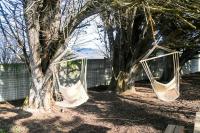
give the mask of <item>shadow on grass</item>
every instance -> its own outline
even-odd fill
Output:
[[[183,125],[186,133],[193,132],[194,121],[195,114],[199,109],[195,104],[193,107],[191,100],[195,101],[199,100],[200,94],[196,86],[191,87],[191,84],[185,85],[185,84],[181,86],[181,96],[177,102],[170,103],[160,102],[159,100],[145,99],[138,96],[134,97],[124,97],[108,91],[103,92],[99,92],[89,91],[90,97],[88,102],[77,108],[72,110],[87,116],[87,114],[94,114],[96,117],[96,123],[94,125],[86,123],[82,118],[74,115],[72,120],[66,120],[64,121],[61,117],[63,116],[55,116],[50,118],[44,119],[28,119],[32,114],[28,112],[19,109],[3,107],[0,107],[0,133],[2,128],[6,132],[10,132],[10,129],[14,126],[15,122],[21,119],[27,119],[21,123],[26,129],[27,132],[37,133],[38,132],[44,133],[55,132],[64,132],[75,133],[79,132],[84,133],[105,133],[112,129],[105,126],[97,125],[99,121],[100,122],[107,122],[111,123],[115,126],[133,126],[151,127],[161,132],[166,128],[168,124]],[[1,117],[1,115],[5,115],[9,112],[14,114],[14,116],[6,117]],[[145,94],[149,93],[153,93],[149,90],[147,90],[147,93],[143,90],[142,90]],[[189,104],[181,103],[185,101]]]
[[[106,127],[93,125],[88,124],[81,124],[81,125],[69,131],[68,133],[106,133],[111,129]]]
[[[200,72],[195,72],[197,73],[193,73],[185,75],[182,76],[182,83],[180,87],[181,93],[181,97],[179,98],[186,100],[191,100],[195,101],[196,100],[200,100],[200,92],[199,94],[200,88]]]
[[[25,99],[18,99],[20,100],[8,101],[6,102],[13,106],[16,107],[22,107],[24,103]]]
[[[45,119],[40,120],[36,119],[32,119],[24,122],[21,124],[26,127],[27,129],[28,127],[28,132],[31,133],[41,133],[58,132],[66,132],[63,130],[65,130],[64,128],[72,127],[76,127],[77,126],[81,123],[82,123],[82,121],[80,117],[76,117],[75,115],[71,121],[65,121],[61,120],[61,117],[57,116],[56,117]]]
[[[199,83],[200,79],[200,72],[195,72],[197,73],[192,73],[184,75],[182,77],[183,80],[189,83],[197,85],[200,85],[200,81]]]
[[[186,100],[190,100],[194,101],[196,100],[200,100],[200,92],[199,94],[200,90],[200,83],[199,85],[190,83],[185,83],[181,85],[180,88],[180,94],[181,92],[180,97],[180,99]]]
[[[110,130],[109,128],[102,126],[93,125],[89,124],[84,124],[84,123],[80,117],[75,116],[74,115],[73,120],[69,121],[65,121],[61,120],[61,117],[57,117],[41,120],[30,120],[22,123],[22,125],[28,128],[28,132],[31,133],[48,133],[52,132],[61,133],[65,132],[72,133],[105,133],[109,130]]]
[[[87,113],[96,114],[99,119],[99,121],[106,121],[114,124],[115,125],[121,125],[132,126],[137,125],[146,126],[150,126],[157,130],[162,131],[165,129],[168,124],[182,125],[185,126],[186,133],[187,132],[192,132],[193,128],[193,121],[195,113],[197,110],[187,107],[183,106],[179,107],[169,105],[169,106],[164,104],[166,103],[157,104],[153,102],[145,100],[143,100],[140,98],[130,98],[124,97],[117,95],[114,93],[110,94],[105,92],[104,93],[94,92],[90,91],[90,100],[86,104],[81,106],[76,109],[75,110],[82,113],[83,114],[87,115]],[[186,119],[191,119],[189,120]]]
[[[65,121],[61,120],[61,117],[56,117],[47,119],[39,120],[35,119],[26,121],[21,124],[27,128],[28,128],[28,131],[26,132],[33,133],[48,133],[52,132],[61,133],[65,132],[72,133],[105,133],[110,129],[106,127],[94,125],[88,124],[84,124],[81,118],[74,115],[73,120],[67,121],[67,120]]]
[[[18,109],[11,107],[12,108],[6,107],[0,107],[0,132],[4,133],[11,132],[12,127],[15,125],[15,122],[21,119],[25,119],[31,117],[32,115],[31,113],[24,111],[20,109]],[[0,105],[2,104],[1,102]]]
[[[45,114],[39,115],[41,114],[36,114],[32,115],[32,114],[23,110],[15,108],[13,105],[15,105],[14,101],[12,105],[8,103],[0,103],[0,133],[6,133],[10,132],[19,133],[45,133],[56,132],[61,133],[66,132],[75,133],[79,132],[84,133],[106,133],[109,129],[109,128],[102,126],[95,125],[89,124],[84,124],[83,120],[80,117],[76,116],[70,116],[67,120],[64,115],[66,114],[62,113],[60,114],[62,115],[52,115]],[[62,116],[63,117],[65,118],[63,120]]]

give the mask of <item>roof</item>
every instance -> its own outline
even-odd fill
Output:
[[[104,59],[105,57],[100,50],[96,49],[88,48],[78,48],[74,50],[73,50],[77,55],[81,57],[85,57],[87,59]]]

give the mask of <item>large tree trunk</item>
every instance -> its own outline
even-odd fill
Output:
[[[141,25],[144,25],[144,16],[142,15],[136,15],[136,9],[135,11],[131,13],[127,16],[126,17],[119,20],[121,24],[118,28],[113,28],[116,29],[116,33],[115,38],[109,36],[113,36],[113,33],[107,32],[109,41],[112,45],[113,54],[112,59],[113,75],[111,81],[110,86],[113,90],[117,90],[118,92],[122,92],[128,89],[133,89],[135,80],[135,78],[139,69],[139,61],[146,51],[147,51],[148,47],[147,42],[152,39],[150,38],[151,34],[144,34],[145,38],[144,40],[143,35],[143,33],[147,33],[142,31],[145,29],[141,29]],[[112,27],[112,24],[109,26]]]
[[[53,90],[52,81],[52,72],[50,69],[50,63],[45,65],[41,65],[45,62],[42,63],[42,60],[38,52],[36,40],[38,40],[37,36],[38,32],[31,32],[31,29],[29,33],[30,39],[30,45],[34,47],[32,47],[33,54],[33,58],[29,65],[30,65],[31,71],[32,82],[32,86],[30,92],[29,102],[29,106],[33,108],[41,108],[50,109],[52,101],[51,96]],[[46,60],[46,64],[48,61],[50,60]]]
[[[26,19],[28,30],[29,45],[30,53],[30,64],[29,64],[31,76],[33,80],[32,83],[32,87],[30,91],[29,104],[30,107],[37,108],[41,108],[50,109],[51,105],[52,81],[51,82],[52,77],[52,73],[50,69],[52,61],[52,59],[56,52],[64,42],[63,33],[62,35],[59,31],[60,15],[60,1],[58,0],[50,1],[52,0],[41,0],[36,4],[32,5],[33,6],[30,11],[26,11],[25,17]],[[31,0],[26,3],[26,6],[31,5],[31,4],[32,0]]]
[[[46,110],[52,109],[51,108],[53,104],[52,98],[53,100],[52,93],[53,93],[52,90],[53,90],[52,85],[52,81],[50,80],[46,80],[46,83],[42,82],[33,83],[35,82],[33,82],[30,92],[29,99],[29,107],[32,108],[42,108]],[[41,81],[45,81],[45,77],[40,79]]]
[[[66,7],[65,11],[69,17],[62,23],[65,23],[64,27],[62,27],[61,23],[61,0],[26,0],[24,5],[25,11],[25,17],[27,25],[28,40],[30,55],[29,54],[30,61],[28,65],[30,69],[30,72],[33,80],[32,85],[31,92],[30,90],[29,106],[36,108],[41,108],[50,109],[52,97],[51,99],[53,89],[52,84],[53,79],[52,78],[52,73],[51,68],[53,63],[60,61],[66,53],[66,49],[62,47],[68,43],[70,35],[71,35],[79,24],[86,18],[100,11],[101,9],[96,7],[100,7],[101,2],[98,3],[88,2],[85,7],[80,1],[76,1],[72,2],[73,5],[67,5],[71,7]],[[79,3],[81,5],[75,5]]]

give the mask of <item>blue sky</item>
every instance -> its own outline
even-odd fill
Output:
[[[96,53],[101,55],[101,51],[105,51],[104,44],[101,40],[99,35],[98,30],[100,30],[100,28],[97,29],[98,25],[101,25],[102,23],[100,18],[97,14],[86,19],[83,23],[84,23],[88,21],[90,22],[87,22],[91,25],[85,27],[81,29],[80,33],[76,36],[73,37],[70,42],[69,47],[73,49],[81,49],[79,48],[94,49],[99,50],[99,53]],[[103,35],[103,32],[99,33],[102,35]]]
[[[73,37],[72,38],[69,44],[69,47],[73,49],[86,49],[87,53],[90,50],[96,49],[93,51],[94,52],[89,54],[97,54],[94,56],[102,56],[103,51],[105,51],[104,45],[100,38],[98,31],[101,28],[96,28],[99,26],[97,25],[102,25],[102,23],[100,17],[97,15],[95,15],[88,18],[82,22],[83,24],[86,23],[90,25],[85,27],[84,27],[80,29],[80,33]],[[2,16],[0,16],[1,20],[4,20]],[[103,32],[100,32],[101,36],[103,35]],[[12,22],[11,20],[11,24],[14,25],[16,24],[12,23]],[[85,54],[86,52],[84,51],[83,53]],[[79,32],[77,29],[76,32]]]

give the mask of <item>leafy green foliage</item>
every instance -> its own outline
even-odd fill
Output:
[[[6,133],[6,130],[0,128],[0,133]]]

